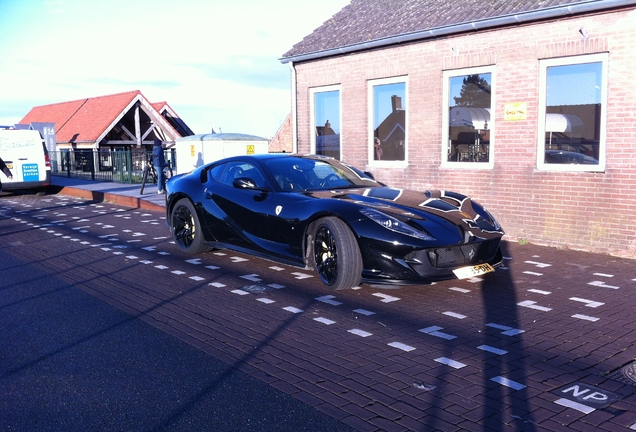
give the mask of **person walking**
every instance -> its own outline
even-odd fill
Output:
[[[157,180],[158,194],[165,194],[165,184],[166,180],[163,168],[167,166],[165,159],[163,147],[161,141],[155,138],[153,145],[153,149],[152,153],[153,159],[153,163],[155,170],[157,174]]]
[[[0,171],[2,171],[5,175],[7,178],[12,179],[13,177],[11,172],[4,161],[0,157]],[[2,183],[0,180],[0,193],[2,190]]]

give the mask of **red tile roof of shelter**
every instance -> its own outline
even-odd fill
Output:
[[[29,124],[33,122],[55,122],[56,136],[58,142],[95,142],[131,104],[137,97],[145,98],[139,90],[90,98],[35,107],[21,120],[19,124]]]

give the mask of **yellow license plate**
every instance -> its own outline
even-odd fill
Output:
[[[453,274],[454,273],[458,279],[465,279],[482,275],[490,272],[494,272],[494,268],[488,264],[481,264],[475,266],[465,267],[453,270]]]

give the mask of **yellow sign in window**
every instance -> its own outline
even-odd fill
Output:
[[[247,145],[247,154],[250,155],[255,153],[255,146],[253,145]]]
[[[190,146],[191,156],[194,157],[195,155],[195,146],[193,145]]]

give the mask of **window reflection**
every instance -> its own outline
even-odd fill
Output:
[[[335,91],[317,92],[314,95],[314,108],[315,116],[314,120],[315,128],[315,153],[320,155],[329,156],[340,160],[340,92],[336,89]]]
[[[450,93],[449,101],[451,105],[449,109],[449,134],[448,161],[459,162],[489,162],[490,156],[490,137],[491,107],[491,73],[486,73],[450,77],[449,85]]]
[[[599,153],[601,108],[602,62],[547,67],[546,80],[545,153],[545,164],[578,164],[599,165]]]
[[[404,105],[405,100],[406,84],[402,82],[387,84],[373,86],[373,156],[374,160],[397,161],[401,161],[405,160],[406,123],[406,111]]]

